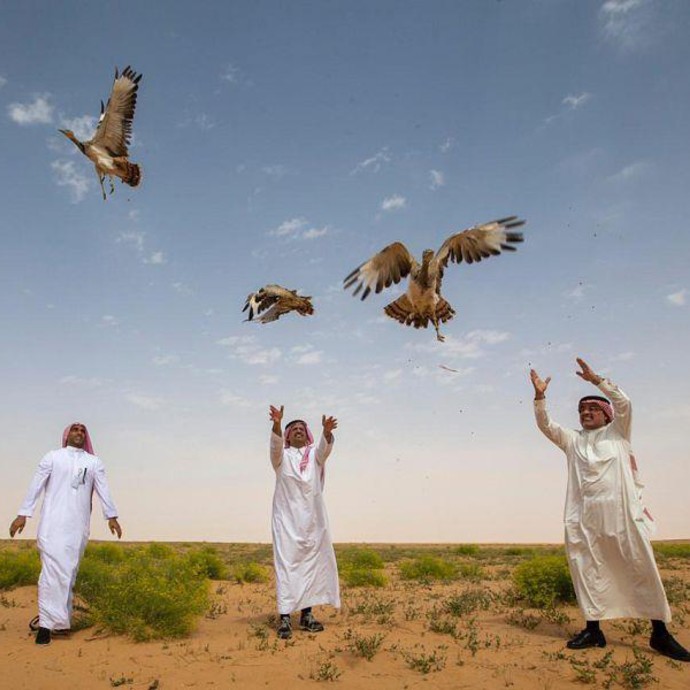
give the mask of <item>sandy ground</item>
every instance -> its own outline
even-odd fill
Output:
[[[582,625],[576,608],[558,609],[571,620],[543,620],[536,611],[524,611],[494,601],[490,607],[458,618],[435,617],[450,628],[441,632],[431,631],[429,614],[450,598],[470,590],[501,592],[508,587],[507,568],[494,568],[490,580],[477,583],[459,582],[433,586],[399,581],[395,565],[388,566],[391,583],[382,589],[359,588],[343,589],[343,608],[339,612],[324,606],[314,610],[327,629],[318,635],[297,631],[289,642],[277,640],[271,618],[274,607],[273,583],[244,585],[228,582],[212,582],[212,608],[189,639],[137,644],[124,637],[99,635],[94,629],[81,630],[64,639],[56,638],[49,647],[36,647],[26,625],[36,611],[36,587],[24,587],[2,594],[0,610],[0,688],[11,690],[90,690],[115,687],[169,690],[187,688],[295,688],[318,683],[356,689],[373,688],[402,690],[407,688],[540,689],[577,688],[588,678],[592,687],[634,687],[635,676],[625,681],[624,664],[635,660],[633,649],[638,648],[651,663],[652,687],[667,690],[690,689],[690,664],[677,664],[659,656],[647,647],[648,633],[629,620],[603,623],[609,645],[605,650],[565,651],[564,641]],[[690,647],[690,615],[686,615],[687,603],[674,606],[676,618],[672,628],[681,642]],[[371,662],[356,652],[355,641],[383,638]],[[690,582],[690,563],[679,561],[661,575]],[[614,681],[607,685],[615,664],[618,668]]]

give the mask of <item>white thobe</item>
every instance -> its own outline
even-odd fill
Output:
[[[598,387],[613,405],[615,416],[612,422],[596,430],[579,430],[565,429],[551,420],[547,412],[545,400],[535,400],[535,414],[538,427],[548,438],[565,452],[568,466],[568,480],[564,519],[565,525],[565,545],[571,574],[578,603],[586,620],[601,620],[624,617],[670,620],[671,614],[650,541],[652,522],[642,502],[641,489],[630,444],[631,424],[631,407],[629,398],[611,381],[603,379]]]
[[[102,461],[97,457],[77,448],[70,446],[47,453],[42,459],[18,514],[31,517],[41,493],[45,490],[37,534],[37,542],[42,566],[38,584],[39,625],[52,630],[70,628],[72,608],[72,593],[80,560],[88,541],[93,491],[99,496],[105,519],[117,517],[118,513],[111,497]]]
[[[273,548],[278,610],[282,615],[311,606],[325,604],[340,608],[339,582],[335,555],[330,534],[328,518],[323,497],[324,477],[324,464],[332,449],[333,444],[328,444],[323,436],[316,447],[310,448],[308,464],[302,473],[299,468],[304,449],[284,448],[284,440],[272,432],[270,444],[270,458],[277,476],[273,501],[272,522]]]

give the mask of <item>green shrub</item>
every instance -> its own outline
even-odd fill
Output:
[[[401,577],[406,580],[416,580],[426,582],[436,580],[440,580],[445,581],[453,579],[456,575],[456,567],[451,563],[443,559],[432,556],[423,556],[399,563],[399,568]]]
[[[238,563],[233,566],[232,571],[233,578],[239,583],[262,583],[269,580],[269,572],[267,568],[255,562],[248,562],[246,563]]]
[[[74,592],[87,604],[90,621],[117,633],[130,635],[137,641],[152,639],[181,637],[190,633],[197,617],[208,609],[208,587],[206,578],[189,558],[177,555],[172,549],[152,546],[126,551],[125,557],[120,563],[108,564],[97,558],[84,557]]]
[[[342,581],[349,587],[385,587],[389,582],[383,570],[371,570],[360,568],[347,568],[340,571],[340,576]]]
[[[36,584],[40,573],[40,561],[37,551],[33,550],[10,551],[0,552],[0,591],[7,590],[21,586]]]
[[[478,589],[466,591],[462,593],[451,596],[442,602],[442,610],[446,613],[458,617],[464,616],[479,610],[487,610],[492,602],[492,596],[490,591]]]
[[[566,559],[559,556],[538,556],[521,563],[516,567],[513,576],[513,580],[519,595],[531,606],[538,608],[552,607],[557,603],[569,603],[575,601],[575,594]]]
[[[455,553],[459,555],[466,556],[474,556],[480,553],[480,547],[475,544],[461,544],[454,549]]]
[[[657,556],[669,558],[690,558],[690,543],[671,543],[661,542],[653,544],[654,551]]]
[[[384,569],[385,565],[382,557],[376,552],[370,549],[360,548],[350,548],[343,551],[338,558],[338,567],[340,578],[349,587],[384,587],[388,582]]]
[[[122,562],[125,558],[125,550],[121,545],[113,543],[103,543],[101,544],[92,544],[88,545],[85,551],[84,558],[94,559],[104,563],[113,564]]]
[[[474,582],[479,582],[487,577],[486,573],[480,565],[476,563],[462,563],[457,566],[457,574],[460,578]]]
[[[371,549],[361,548],[351,548],[343,551],[338,558],[338,564],[342,567],[350,567],[360,569],[383,569],[385,566],[383,559],[377,552]]]
[[[227,578],[227,568],[225,564],[214,547],[210,546],[205,546],[193,549],[186,553],[186,557],[193,566],[197,568],[200,573],[212,580],[222,580]]]

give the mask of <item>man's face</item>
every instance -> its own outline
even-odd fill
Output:
[[[588,402],[584,402],[580,404],[579,409],[580,422],[583,429],[588,430],[594,430],[602,427],[607,424],[607,418],[603,411],[596,403]]]
[[[289,427],[288,436],[288,441],[291,446],[299,448],[307,444],[307,437],[306,426],[301,422],[296,422]]]
[[[80,424],[73,424],[67,436],[67,445],[78,448],[82,448],[85,442],[86,434],[86,429],[84,425]]]

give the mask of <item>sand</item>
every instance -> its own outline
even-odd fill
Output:
[[[568,637],[582,627],[579,612],[574,606],[558,609],[565,620],[544,620],[537,611],[523,610],[496,600],[487,608],[459,618],[437,615],[438,632],[431,631],[429,613],[452,597],[473,589],[502,593],[510,586],[509,566],[491,566],[489,580],[428,585],[400,581],[395,564],[387,564],[390,584],[383,588],[344,588],[342,611],[320,606],[314,612],[326,626],[324,633],[310,634],[296,630],[291,641],[278,641],[271,618],[275,602],[273,584],[211,583],[212,607],[188,639],[137,643],[120,636],[107,636],[91,628],[55,640],[47,647],[36,646],[26,624],[36,612],[36,587],[24,587],[0,594],[0,688],[7,690],[89,690],[117,687],[155,690],[253,688],[296,688],[321,684],[354,689],[375,688],[401,690],[408,688],[539,689],[578,688],[586,679],[595,680],[589,687],[605,687],[615,664],[618,668],[609,687],[633,687],[640,675],[625,679],[623,664],[635,661],[634,647],[643,652],[642,665],[651,661],[652,687],[667,690],[690,689],[690,664],[678,664],[664,659],[647,647],[648,633],[633,621],[605,622],[602,626],[609,643],[607,649],[571,652],[563,647]],[[690,647],[690,619],[687,602],[673,606],[676,618],[671,628],[681,642]],[[661,575],[690,582],[690,562],[681,560],[668,563]],[[371,661],[357,653],[356,641],[377,640],[383,638]]]

